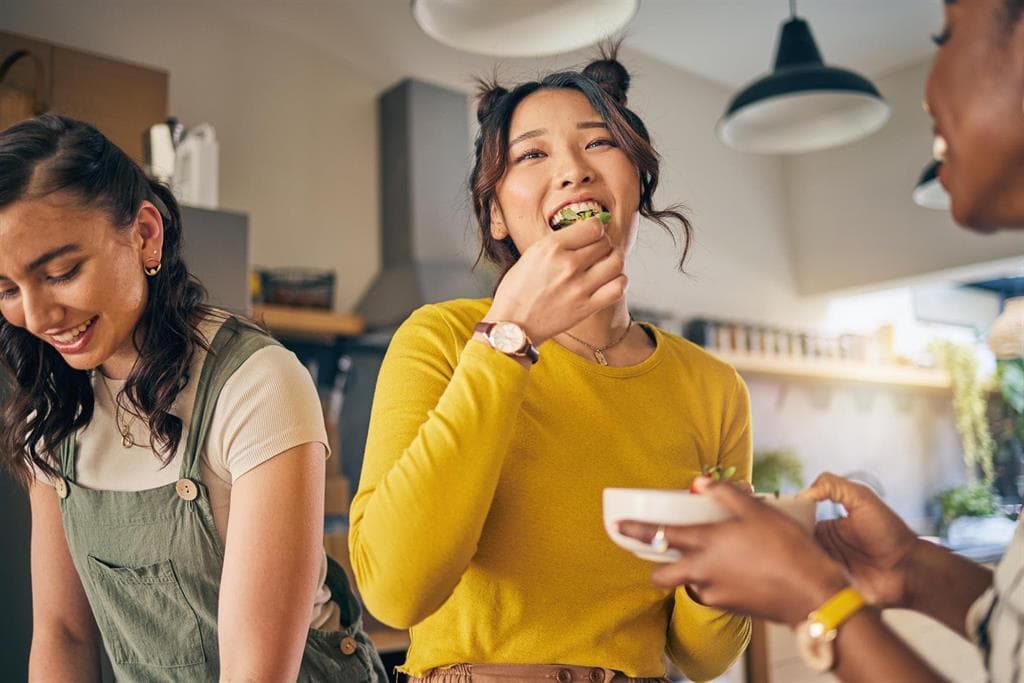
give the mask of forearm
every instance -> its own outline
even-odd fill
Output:
[[[276,455],[235,480],[233,489],[218,603],[218,636],[221,681],[294,681],[298,675],[310,623],[312,607],[324,561],[323,539],[324,451],[322,444],[305,444]]]
[[[236,647],[228,647],[226,652],[222,651],[221,666],[219,683],[251,683],[256,681],[270,683],[289,683],[296,680],[300,663],[294,657],[284,656],[274,647],[259,647],[238,642]]]
[[[251,598],[250,602],[256,608],[228,606],[221,609],[221,618],[218,627],[218,639],[220,655],[220,683],[246,683],[257,681],[270,683],[295,681],[298,676],[308,631],[313,592],[306,587],[311,583],[308,576],[303,576],[295,590],[284,589],[286,582],[274,581],[276,589],[265,594],[263,598]],[[289,603],[283,604],[282,595]]]
[[[57,634],[58,628],[38,628],[33,638],[29,658],[29,683],[99,683],[101,675],[100,670],[100,655],[98,638],[78,638],[67,632]]]
[[[866,607],[849,619],[840,629],[835,644],[836,665],[833,672],[843,683],[876,683],[880,681],[899,681],[903,683],[940,683],[946,681],[883,623],[877,610]]]
[[[994,575],[991,570],[926,540],[917,540],[905,570],[907,579],[908,607],[934,618],[961,635],[967,636],[965,629],[966,616],[971,606],[984,591],[991,587]]]
[[[413,626],[434,611],[449,596],[476,551],[477,543],[491,505],[527,385],[528,374],[511,359],[477,342],[468,342],[448,383],[431,399],[432,386],[412,387],[401,365],[392,368],[377,391],[360,490],[352,504],[350,538],[352,565],[369,610],[386,622],[399,627]],[[420,390],[425,395],[419,405],[396,397],[414,395]]]

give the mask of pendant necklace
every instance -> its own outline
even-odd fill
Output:
[[[603,346],[599,347],[594,346],[567,331],[563,333],[567,336],[591,350],[596,362],[603,366],[607,366],[608,363],[604,352],[612,348],[622,342],[628,334],[634,323],[631,317],[629,323],[621,336],[612,342]]]

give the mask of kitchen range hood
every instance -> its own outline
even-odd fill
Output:
[[[413,311],[423,304],[456,298],[488,296],[494,279],[484,266],[472,271],[479,244],[466,184],[472,160],[469,126],[470,109],[467,95],[408,78],[383,93],[378,100],[381,234],[381,269],[357,305],[357,311],[364,319],[368,330],[393,329]]]

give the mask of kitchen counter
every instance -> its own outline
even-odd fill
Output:
[[[978,545],[963,546],[959,548],[947,546],[950,550],[975,562],[983,564],[997,564],[1005,553],[1007,546],[1006,544],[982,544]]]

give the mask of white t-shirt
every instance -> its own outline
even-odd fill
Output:
[[[982,650],[992,683],[1017,683],[1024,679],[1024,522],[1019,522],[1013,538],[994,574],[993,586],[980,596],[969,610],[966,621],[966,633]],[[987,638],[987,645],[982,639],[982,624],[985,624],[984,634]]]
[[[236,480],[278,454],[305,443],[320,443],[329,448],[320,401],[311,375],[292,352],[275,344],[254,352],[226,382],[217,401],[204,446],[201,450],[199,475],[208,490],[216,528],[223,542],[226,538],[232,485]],[[121,410],[121,425],[127,424],[136,446],[125,449],[115,417],[114,399],[126,381],[107,378],[96,372],[92,380],[95,403],[93,418],[78,434],[75,483],[86,488],[119,491],[145,490],[170,484],[178,480],[189,430],[199,377],[207,354],[202,348],[196,350],[187,387],[179,393],[170,412],[182,420],[183,428],[178,450],[166,466],[150,451],[148,425]],[[321,587],[314,599],[310,623],[315,629],[327,623],[338,612],[326,584],[326,554],[321,564]],[[218,317],[200,323],[200,332],[210,343],[224,320]]]

